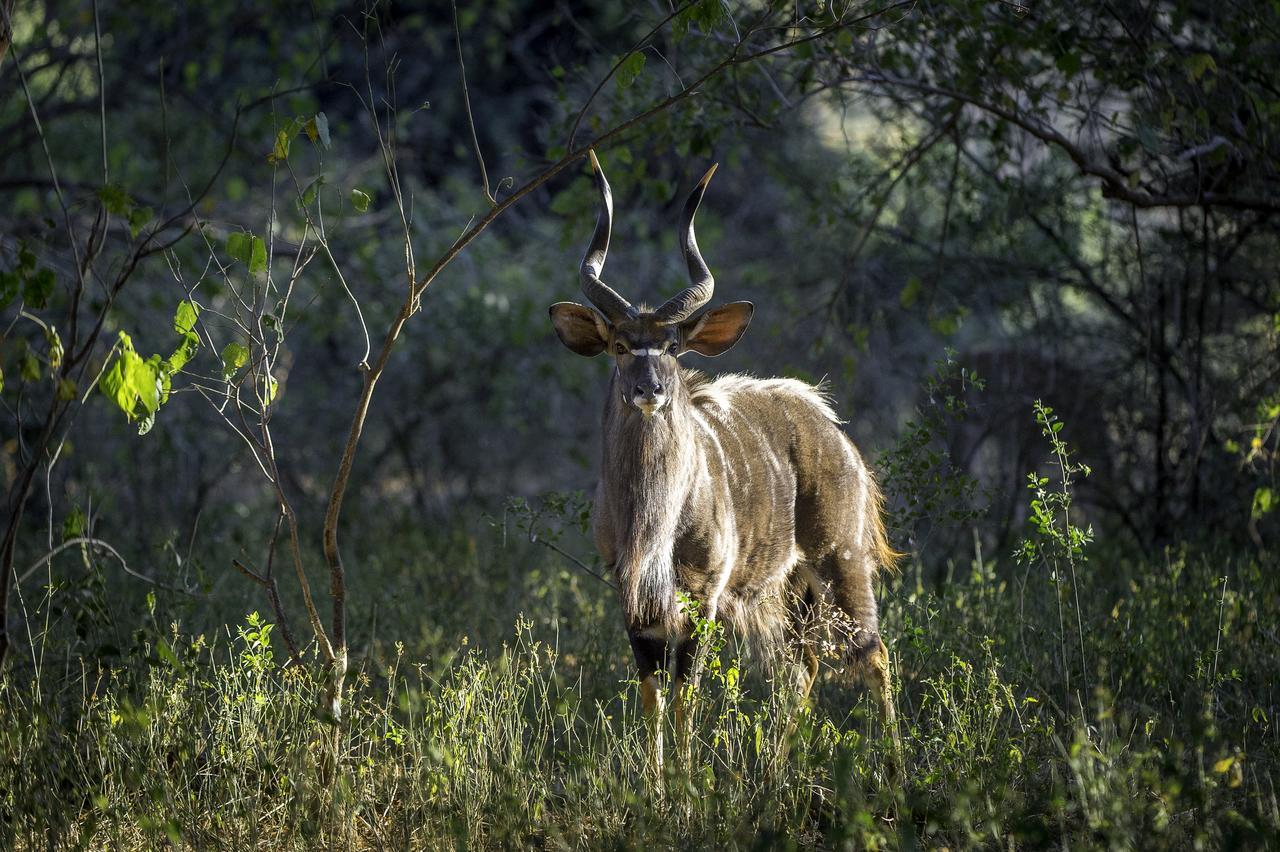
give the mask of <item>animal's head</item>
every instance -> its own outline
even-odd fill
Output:
[[[670,402],[672,391],[681,376],[676,358],[688,351],[714,357],[730,349],[744,333],[754,312],[751,302],[734,302],[694,316],[712,297],[715,282],[699,251],[694,234],[694,216],[716,167],[709,169],[686,201],[681,224],[680,241],[692,284],[654,310],[637,309],[600,278],[608,249],[613,211],[611,190],[594,152],[589,152],[602,202],[592,242],[581,266],[581,287],[594,308],[570,302],[557,303],[549,309],[559,339],[573,352],[590,358],[605,352],[614,359],[624,403],[650,416]]]

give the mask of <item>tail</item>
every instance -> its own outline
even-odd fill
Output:
[[[907,554],[895,550],[890,544],[884,520],[884,498],[873,473],[868,468],[869,482],[868,504],[871,510],[869,534],[870,538],[869,546],[876,564],[880,570],[896,573],[900,562]]]

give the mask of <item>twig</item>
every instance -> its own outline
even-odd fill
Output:
[[[604,576],[598,573],[585,563],[551,541],[541,538],[535,533],[531,532],[529,538],[530,542],[543,545],[571,562],[585,572],[607,586],[616,590],[617,586]]]
[[[658,32],[666,26],[670,21],[694,5],[701,0],[689,0],[660,21],[643,36],[625,53],[619,58],[591,92],[576,116],[567,138],[565,146],[566,151],[572,150],[578,129],[587,111],[601,90],[630,56],[638,51]]]
[[[88,537],[76,537],[63,542],[32,564],[16,578],[19,583],[24,582],[37,570],[71,547],[83,545],[97,548],[106,551],[118,561],[125,572],[131,576],[163,589],[188,596],[196,596],[190,592],[161,582],[140,573],[130,568],[124,558],[112,545],[100,539]]]
[[[475,152],[479,167],[485,196],[491,205],[497,203],[489,188],[489,180],[478,138],[469,96],[460,32],[456,0],[452,0],[453,26],[459,66],[464,106]]]

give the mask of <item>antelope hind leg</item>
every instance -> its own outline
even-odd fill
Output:
[[[902,748],[897,725],[892,689],[888,650],[882,640],[877,637],[876,643],[860,664],[860,677],[871,690],[879,703],[882,727],[891,739],[891,753],[889,763],[889,776],[896,784],[899,780],[902,764]]]

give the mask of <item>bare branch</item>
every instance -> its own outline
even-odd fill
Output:
[[[452,0],[453,29],[460,73],[464,107],[473,144],[481,175],[484,194],[491,205],[497,203],[489,188],[489,180],[477,134],[470,101],[458,19],[457,5],[456,0]]]

